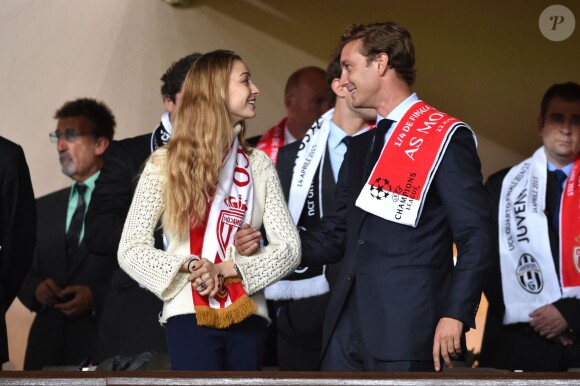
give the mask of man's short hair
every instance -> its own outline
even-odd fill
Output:
[[[542,100],[541,105],[541,116],[542,120],[544,119],[550,103],[552,99],[556,98],[560,98],[568,102],[573,102],[580,101],[580,85],[571,81],[566,83],[552,85],[545,93]]]
[[[367,59],[368,64],[378,55],[385,52],[388,56],[388,66],[396,70],[397,74],[411,87],[414,83],[416,74],[415,63],[415,54],[414,45],[410,33],[403,27],[393,22],[384,22],[365,25],[361,24],[353,24],[346,29],[341,39],[340,47],[341,49],[350,42],[361,39],[362,43],[362,53]]]
[[[175,62],[173,62],[160,79],[162,81],[161,92],[162,97],[168,96],[175,104],[176,100],[176,95],[180,92],[187,73],[193,64],[202,54],[196,52],[182,58]]]
[[[342,71],[340,60],[341,53],[339,49],[334,55],[326,70],[327,82],[327,91],[329,95],[330,101],[330,106],[335,106],[337,97],[335,93],[332,88],[332,83],[334,79],[338,78],[340,79]]]
[[[55,112],[54,118],[57,119],[82,116],[89,120],[92,124],[93,128],[92,134],[96,137],[105,137],[110,141],[112,141],[116,124],[115,118],[111,110],[102,102],[89,98],[80,98],[75,100],[67,102]]]

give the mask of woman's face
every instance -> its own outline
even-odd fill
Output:
[[[239,60],[235,60],[233,65],[229,80],[228,89],[228,96],[227,105],[231,120],[235,124],[243,120],[249,119],[255,117],[255,106],[256,98],[259,93],[258,89],[251,80],[251,75],[245,64]]]

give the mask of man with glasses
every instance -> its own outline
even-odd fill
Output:
[[[40,198],[36,201],[38,218],[36,250],[32,266],[24,281],[18,297],[26,307],[37,313],[30,331],[24,366],[25,370],[38,370],[46,366],[78,365],[83,361],[94,358],[96,349],[99,313],[112,273],[116,265],[116,259],[102,259],[88,253],[84,245],[84,216],[103,162],[101,158],[114,136],[115,119],[111,111],[104,103],[84,98],[65,103],[55,114],[57,129],[49,135],[51,142],[55,143],[63,173],[72,179],[72,187],[63,189]]]

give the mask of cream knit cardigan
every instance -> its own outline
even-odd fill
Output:
[[[194,313],[191,284],[187,281],[187,274],[178,272],[183,263],[190,259],[190,237],[180,241],[173,235],[165,233],[168,241],[167,252],[154,248],[154,231],[165,207],[163,194],[164,180],[163,171],[166,161],[166,150],[162,148],[153,154],[147,162],[138,184],[124,227],[118,251],[118,260],[122,269],[140,284],[164,301],[163,311],[159,321],[164,324],[171,316]],[[251,256],[240,256],[232,244],[226,248],[226,260],[234,260],[240,270],[244,289],[257,305],[257,314],[269,320],[263,290],[267,286],[290,274],[299,265],[301,248],[299,236],[286,205],[274,165],[264,152],[254,149],[249,157],[254,183],[254,199],[251,226],[258,229],[264,224],[268,237],[268,245]]]

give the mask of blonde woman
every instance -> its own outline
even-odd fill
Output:
[[[170,358],[173,370],[259,370],[262,362],[268,317],[262,289],[293,271],[300,262],[300,240],[286,206],[275,169],[269,158],[261,151],[248,148],[244,142],[245,120],[255,117],[255,104],[259,91],[252,81],[250,72],[237,54],[230,51],[219,50],[202,55],[195,63],[185,79],[171,140],[168,145],[152,154],[143,171],[125,224],[118,255],[120,266],[133,278],[165,302],[159,321],[166,326]],[[263,223],[270,243],[251,256],[241,256],[233,245],[234,234],[245,222],[258,230]],[[166,251],[155,250],[153,234],[159,219],[169,244]]]

